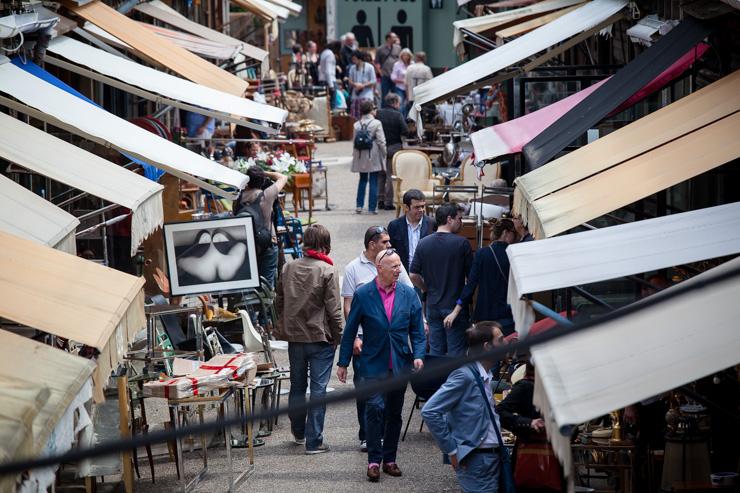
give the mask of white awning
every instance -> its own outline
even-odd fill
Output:
[[[579,41],[581,35],[613,23],[622,9],[628,4],[627,0],[594,0],[548,24],[435,77],[431,80],[413,88],[415,105],[411,109],[410,118],[416,119],[422,105],[438,100],[459,92],[475,84],[487,81],[500,71],[548,49],[575,36],[571,41]],[[551,50],[527,66],[530,69],[555,56],[559,51]],[[570,46],[566,43],[557,49],[564,49]],[[508,74],[504,79],[512,77],[517,74]]]
[[[40,111],[34,112],[4,98],[2,104],[13,107],[60,127],[100,143],[106,144],[145,161],[165,171],[224,197],[234,198],[233,194],[195,177],[210,180],[240,189],[248,182],[248,176],[221,165],[151,133],[76,97],[30,74],[11,63],[0,64],[0,91],[9,94],[23,103]]]
[[[95,196],[125,207],[132,210],[131,229],[131,255],[135,254],[138,247],[151,233],[163,224],[162,186],[93,154],[0,112],[0,156],[25,168]]]
[[[96,72],[153,93],[197,107],[212,109],[221,114],[220,118],[232,120],[229,115],[282,125],[289,114],[286,110],[239,97],[179,78],[119,57],[64,36],[60,36],[50,41],[48,51],[75,63],[89,68]],[[196,107],[191,109],[197,111]]]
[[[513,244],[506,249],[510,264],[510,276],[513,280],[516,293],[511,293],[514,300],[518,299],[521,295],[596,282],[688,263],[740,253],[740,202],[724,205],[551,238]]]
[[[270,3],[284,8],[288,10],[290,14],[296,16],[300,14],[303,8],[302,5],[289,0],[266,0]]]
[[[515,182],[514,211],[520,214],[535,238],[550,237],[712,169],[740,156],[740,141],[737,137],[737,130],[740,126],[740,69],[708,86],[583,147],[518,178]]]
[[[537,372],[534,401],[547,421],[548,432],[555,451],[561,459],[565,472],[570,470],[570,437],[559,433],[559,427],[578,424],[694,381],[740,363],[740,331],[736,328],[740,315],[740,277],[736,276],[667,300],[676,290],[701,281],[710,281],[718,275],[740,268],[740,257],[718,267],[654,295],[665,298],[663,302],[600,324],[596,327],[536,346],[531,349]]]
[[[0,230],[75,255],[76,251],[75,230],[80,223],[78,219],[39,196],[4,176],[0,173]],[[13,138],[12,134],[7,136]]]
[[[208,40],[220,42],[224,44],[232,44],[241,48],[241,53],[247,57],[261,62],[261,71],[263,76],[267,75],[269,68],[269,53],[262,49],[239,40],[190,20],[160,0],[155,0],[138,4],[134,9],[164,23],[168,24],[181,30],[201,37]]]
[[[525,18],[579,4],[584,2],[584,0],[546,0],[533,5],[493,14],[474,17],[453,22],[454,31],[453,36],[453,45],[458,46],[463,42],[464,34],[459,30],[463,28],[475,33],[481,33],[500,26]]]

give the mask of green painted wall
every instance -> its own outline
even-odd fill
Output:
[[[392,30],[398,34],[404,47],[409,47],[416,51],[427,51],[429,65],[433,67],[452,66],[456,64],[456,57],[452,45],[452,23],[456,18],[455,12],[457,8],[455,0],[442,0],[443,8],[431,9],[430,2],[440,0],[336,0],[337,36],[352,30],[362,45],[368,39],[372,40],[371,46],[383,45],[385,33]]]

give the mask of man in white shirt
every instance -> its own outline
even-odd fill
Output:
[[[386,250],[391,246],[390,238],[387,230],[381,226],[373,226],[366,231],[364,238],[364,244],[365,250],[345,267],[344,276],[340,293],[343,300],[343,307],[345,322],[349,316],[352,299],[357,289],[361,286],[374,280],[377,276],[377,269],[375,260],[379,252]],[[365,433],[365,400],[357,400],[357,411],[359,426],[359,433],[360,447],[363,452],[367,451]],[[413,288],[406,269],[402,266],[398,282]],[[353,348],[353,355],[358,356],[362,350],[361,326]],[[357,387],[358,381],[358,359],[353,357],[353,371],[354,377],[353,382]]]

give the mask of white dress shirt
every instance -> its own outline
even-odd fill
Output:
[[[500,425],[498,416],[495,412],[495,403],[493,397],[491,385],[492,381],[492,375],[490,371],[486,371],[480,362],[476,362],[476,366],[483,381],[487,399],[493,410],[500,431]],[[494,427],[489,418],[489,423],[488,430],[484,439],[478,446],[480,448],[491,448],[499,446],[497,435]],[[482,412],[488,417],[488,410],[483,408]]]
[[[423,219],[418,222],[414,227],[409,223],[407,218],[408,246],[409,244],[408,253],[408,258],[409,266],[411,265],[415,251],[420,240],[421,228]]]

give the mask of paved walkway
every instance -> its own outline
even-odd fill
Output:
[[[272,492],[432,492],[459,491],[451,468],[442,464],[440,453],[428,432],[419,433],[420,417],[416,411],[406,441],[400,443],[398,462],[404,474],[400,479],[383,475],[379,484],[368,483],[365,477],[367,455],[359,452],[355,402],[347,402],[329,407],[326,414],[325,439],[332,449],[329,453],[306,457],[303,447],[292,443],[287,416],[281,416],[277,427],[264,446],[255,449],[256,474],[240,486],[239,491]],[[320,144],[317,156],[328,166],[329,197],[334,209],[330,211],[319,210],[315,216],[318,222],[328,227],[332,235],[332,257],[340,269],[361,252],[364,230],[373,225],[387,225],[396,215],[391,211],[381,211],[379,215],[354,214],[357,176],[349,171],[351,142],[338,142],[330,144]],[[176,491],[174,464],[163,459],[156,464],[157,482],[154,486],[147,478],[148,468],[145,460],[139,463],[143,477],[137,484],[137,491],[161,493],[167,491]],[[196,490],[206,492],[227,491],[225,451],[222,447],[209,450],[209,474]],[[193,453],[186,463],[189,478],[201,464]],[[409,388],[407,392],[403,415],[405,421],[415,397]],[[235,464],[245,464],[246,450],[235,450]],[[343,385],[333,376],[329,386],[339,390],[350,388],[349,384]],[[287,355],[283,352],[280,358],[287,364]],[[283,396],[282,403],[287,405],[287,396]],[[316,205],[323,207],[324,201],[320,200]]]

